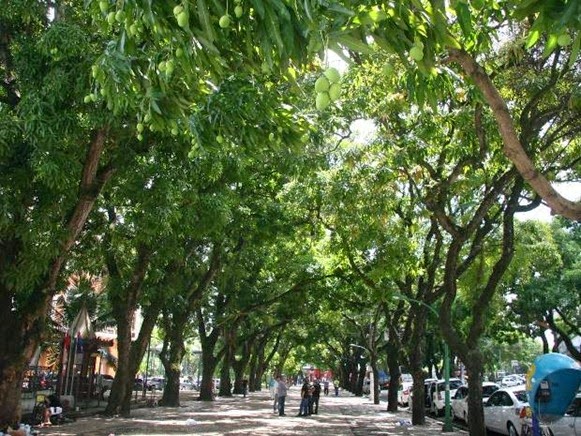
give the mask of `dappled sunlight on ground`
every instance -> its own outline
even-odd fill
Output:
[[[42,435],[116,435],[159,435],[182,434],[224,435],[362,435],[393,435],[404,434],[412,436],[421,436],[432,435],[440,432],[440,424],[434,423],[419,427],[401,424],[409,424],[410,414],[403,411],[397,414],[385,412],[385,404],[373,405],[368,398],[353,397],[347,392],[338,397],[331,396],[321,397],[318,416],[298,417],[299,395],[300,388],[294,386],[289,392],[285,409],[286,416],[280,417],[272,409],[272,402],[265,391],[251,393],[246,399],[239,396],[228,398],[219,398],[213,402],[202,402],[189,398],[182,401],[182,407],[176,408],[163,407],[134,409],[130,418],[110,418],[97,415],[80,418],[75,422],[69,424],[40,429]],[[447,433],[452,435],[461,433]]]

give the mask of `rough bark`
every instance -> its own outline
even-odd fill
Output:
[[[424,354],[423,351],[423,343],[425,332],[426,314],[427,308],[418,304],[412,311],[413,321],[412,325],[411,346],[409,351],[410,359],[410,370],[413,379],[412,402],[412,425],[425,425],[425,401],[424,382],[426,375],[423,369]]]
[[[474,380],[481,381],[483,374],[483,355],[478,349],[469,352],[467,358],[464,362],[469,379],[468,388],[468,423],[470,431],[470,435],[479,436],[486,436],[487,432],[484,423],[484,417],[482,403],[482,382],[470,382]]]
[[[131,341],[133,321],[146,272],[148,268],[150,255],[150,248],[140,245],[131,278],[126,287],[121,280],[121,273],[111,248],[108,244],[107,238],[104,238],[104,244],[107,248],[106,261],[109,273],[111,277],[110,284],[116,284],[119,288],[110,290],[109,295],[112,300],[113,312],[117,327],[117,337],[118,361],[115,380],[112,387],[109,401],[104,414],[113,415],[120,414],[128,417],[130,413],[130,401],[132,390],[127,388],[132,385],[135,375],[130,366]],[[110,220],[114,218],[110,210]]]
[[[397,351],[395,347],[391,347],[388,343],[387,363],[390,376],[390,380],[388,392],[387,411],[390,412],[397,412],[398,408],[398,391],[400,383],[400,379],[399,356]]]
[[[161,402],[164,406],[171,407],[180,407],[179,395],[181,367],[181,363],[185,355],[184,334],[184,329],[172,329],[166,332],[166,336],[160,357],[165,373],[165,383]],[[177,323],[182,325],[185,324],[185,320],[183,323]]]
[[[213,389],[214,387],[214,372],[220,357],[215,355],[215,350],[218,338],[219,338],[219,329],[214,327],[209,334],[207,331],[202,311],[199,307],[196,312],[198,323],[198,329],[202,350],[202,378],[200,388],[199,400],[206,401],[213,401],[214,397]],[[220,302],[216,306],[223,306]]]
[[[200,388],[199,400],[204,401],[214,401],[214,392],[213,394],[214,382],[213,377],[215,369],[217,365],[217,359],[213,355],[213,346],[211,350],[208,344],[205,349],[202,347],[202,378]]]

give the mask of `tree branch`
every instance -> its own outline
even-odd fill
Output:
[[[581,221],[581,203],[568,200],[559,194],[542,174],[537,170],[532,161],[526,153],[519,139],[512,119],[507,106],[505,102],[484,70],[466,51],[457,49],[450,49],[449,60],[459,63],[466,74],[471,78],[482,93],[485,99],[491,108],[503,140],[503,150],[508,159],[514,164],[525,181],[540,195],[555,214],[559,214],[571,220]]]

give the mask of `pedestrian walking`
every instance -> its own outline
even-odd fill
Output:
[[[324,379],[323,382],[324,389],[323,391],[325,396],[327,396],[329,393],[329,381],[328,379]]]
[[[335,396],[338,396],[339,394],[339,381],[337,380],[334,381]]]
[[[287,394],[288,389],[283,377],[279,376],[277,380],[278,384],[277,383],[278,403],[279,416],[285,416],[285,402]]]

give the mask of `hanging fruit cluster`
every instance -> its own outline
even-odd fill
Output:
[[[324,110],[332,102],[334,102],[339,99],[341,93],[340,74],[336,68],[331,67],[326,70],[323,73],[315,82],[315,91],[317,92],[316,101],[316,108],[319,110]]]
[[[220,17],[219,22],[219,26],[224,29],[228,28],[232,22],[231,17],[228,13],[227,13]],[[234,14],[236,18],[241,18],[243,14],[244,11],[242,6],[241,5],[241,0],[235,0],[236,5],[234,9]]]

